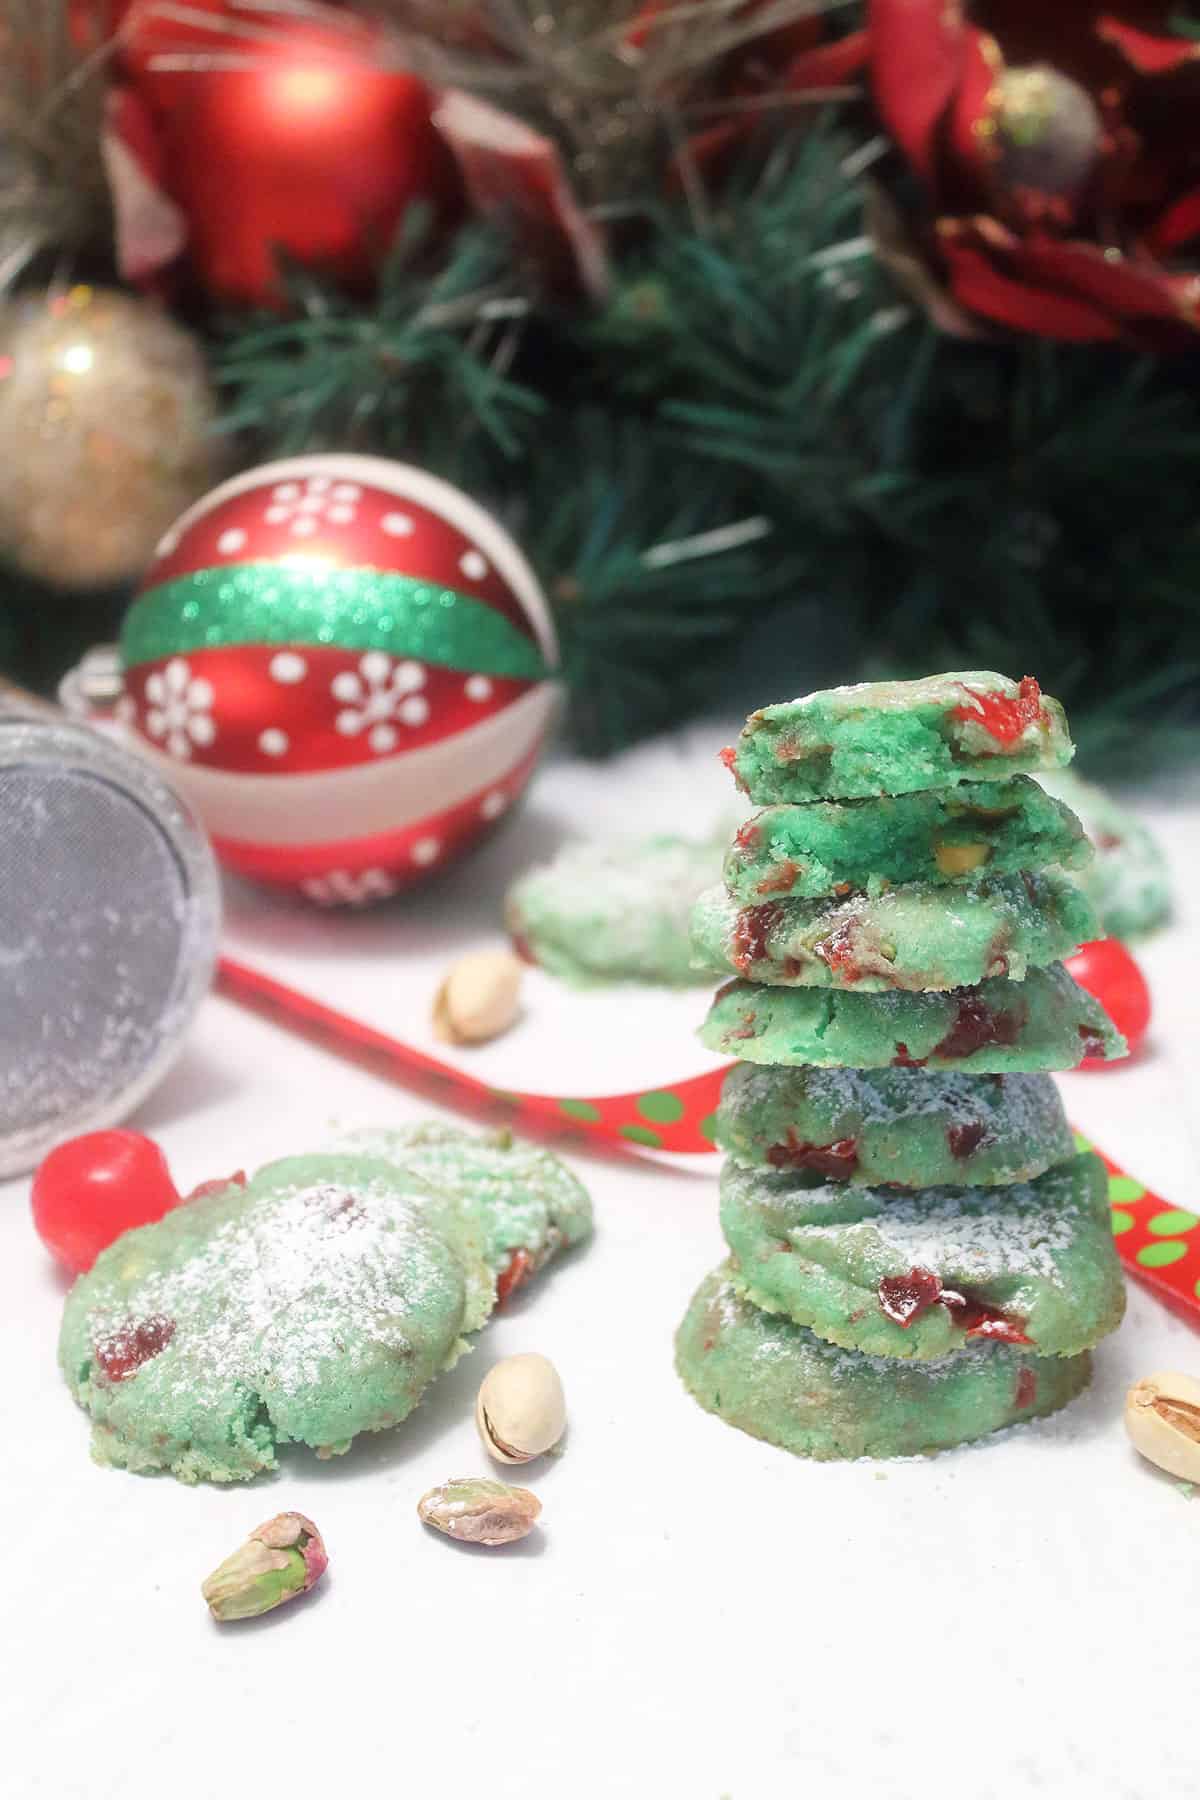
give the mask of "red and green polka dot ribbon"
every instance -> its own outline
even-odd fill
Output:
[[[1169,1304],[1194,1314],[1200,1310],[1200,1214],[1174,1206],[1139,1180],[1123,1170],[1097,1146],[1077,1132],[1076,1141],[1081,1150],[1092,1150],[1100,1157],[1108,1172],[1112,1228],[1117,1251],[1124,1266]]]
[[[726,1070],[722,1067],[660,1088],[599,1097],[552,1096],[501,1089],[441,1061],[248,966],[223,958],[219,966],[219,985],[225,993],[392,1079],[424,1091],[432,1100],[492,1116],[494,1121],[543,1134],[593,1137],[618,1145],[680,1153],[713,1151],[715,1112]]]
[[[393,1079],[423,1091],[434,1101],[460,1107],[541,1135],[588,1137],[616,1146],[676,1153],[701,1153],[715,1150],[715,1113],[728,1065],[654,1089],[597,1097],[556,1096],[503,1090],[442,1062],[245,965],[222,958],[219,981],[223,992]],[[1114,1241],[1123,1264],[1168,1303],[1194,1315],[1200,1311],[1200,1214],[1172,1206],[1078,1133],[1078,1148],[1099,1154],[1108,1172]]]

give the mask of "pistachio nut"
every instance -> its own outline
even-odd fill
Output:
[[[990,847],[983,843],[956,844],[937,842],[934,847],[934,856],[937,867],[942,874],[952,877],[969,873],[983,864],[990,856]]]
[[[562,1438],[566,1425],[565,1397],[558,1372],[546,1358],[533,1352],[505,1358],[491,1369],[478,1390],[476,1421],[484,1447],[497,1461],[513,1464],[525,1463],[552,1450]]]
[[[517,1018],[523,965],[510,951],[484,951],[469,954],[454,964],[438,989],[433,1002],[434,1032],[441,1041],[451,1043],[478,1043],[492,1039],[507,1030]]]
[[[312,1521],[297,1513],[282,1513],[256,1528],[241,1547],[230,1556],[202,1583],[202,1593],[215,1620],[222,1623],[261,1615],[311,1588],[327,1569],[328,1557],[320,1534]]]
[[[1186,1481],[1200,1482],[1200,1380],[1178,1372],[1159,1372],[1137,1382],[1128,1391],[1124,1415],[1127,1432],[1135,1448],[1145,1457],[1169,1474]]]
[[[529,1490],[486,1478],[458,1478],[430,1490],[418,1502],[418,1514],[422,1522],[459,1541],[491,1546],[496,1546],[519,1540],[531,1531],[541,1511],[541,1502]]]

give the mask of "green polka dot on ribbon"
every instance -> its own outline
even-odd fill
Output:
[[[1175,1263],[1187,1255],[1188,1246],[1179,1240],[1165,1240],[1159,1242],[1147,1244],[1137,1251],[1136,1259],[1139,1264],[1148,1268],[1160,1268]]]
[[[636,1109],[646,1119],[655,1124],[670,1124],[675,1123],[684,1116],[685,1108],[683,1101],[674,1093],[663,1090],[643,1094],[636,1100]]]
[[[601,1117],[599,1109],[589,1101],[580,1099],[564,1098],[558,1101],[559,1109],[568,1117],[585,1122],[597,1122]]]
[[[624,1124],[619,1127],[619,1134],[628,1140],[654,1148],[660,1148],[662,1142],[660,1133],[648,1127],[640,1126],[636,1124]]]
[[[1178,1209],[1170,1209],[1157,1214],[1147,1221],[1147,1228],[1149,1232],[1159,1237],[1173,1236],[1190,1231],[1200,1222],[1200,1217],[1189,1211]]]

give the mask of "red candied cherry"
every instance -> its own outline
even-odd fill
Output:
[[[129,1130],[113,1129],[84,1134],[59,1145],[44,1158],[33,1177],[31,1198],[34,1227],[50,1251],[74,1274],[89,1270],[99,1253],[126,1230],[159,1220],[181,1201],[160,1148],[146,1136]]]
[[[1087,943],[1065,961],[1065,965],[1076,981],[1099,1001],[1116,1027],[1126,1039],[1131,1055],[1136,1053],[1145,1036],[1151,1013],[1149,989],[1138,963],[1123,943],[1114,938]],[[1106,1063],[1103,1058],[1088,1056],[1081,1063],[1082,1068],[1120,1067],[1120,1063]]]

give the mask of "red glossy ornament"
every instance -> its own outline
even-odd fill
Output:
[[[1065,965],[1075,980],[1100,1002],[1114,1024],[1127,1041],[1131,1055],[1135,1055],[1145,1036],[1151,1013],[1151,1003],[1149,989],[1138,963],[1123,943],[1115,938],[1087,943],[1065,961]],[[1089,1057],[1084,1059],[1083,1068],[1119,1068],[1122,1064]]]
[[[47,1247],[73,1274],[89,1270],[99,1253],[126,1230],[157,1221],[181,1201],[162,1152],[153,1141],[135,1131],[113,1129],[84,1134],[57,1147],[44,1158],[33,1178],[31,1198],[34,1227]]]
[[[268,464],[225,483],[190,510],[165,536],[122,631],[125,690],[115,713],[195,806],[222,861],[244,877],[300,891],[321,905],[366,904],[427,878],[479,842],[511,808],[528,779],[558,706],[554,624],[536,576],[499,522],[465,494],[421,469],[377,458],[321,454]]]
[[[444,181],[446,156],[430,120],[430,95],[423,82],[390,64],[380,32],[352,15],[330,14],[330,25],[314,25],[268,8],[243,9],[233,0],[213,0],[190,11],[199,24],[181,23],[182,11],[141,0],[127,16],[125,61],[130,84],[151,112],[161,152],[164,185],[187,219],[189,259],[206,290],[223,299],[267,305],[279,300],[277,253],[354,285],[368,282],[386,253],[408,206],[416,199],[433,199]]]

